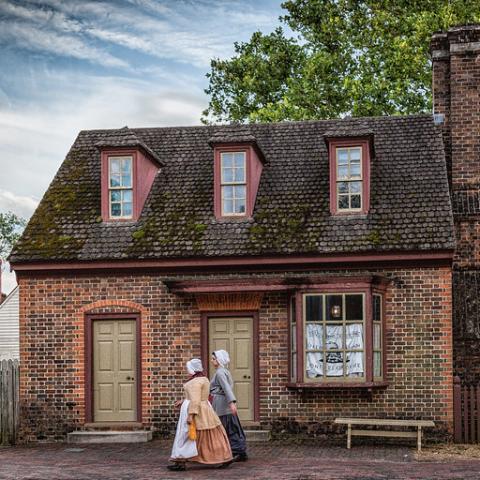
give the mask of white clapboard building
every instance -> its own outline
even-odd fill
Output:
[[[18,285],[0,305],[0,361],[4,359],[19,359],[19,296]]]

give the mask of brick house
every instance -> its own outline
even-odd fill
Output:
[[[472,245],[478,214],[478,109],[471,107],[478,98],[478,55],[480,27],[466,27],[435,35],[432,41],[435,114],[424,115],[267,124],[81,131],[10,258],[18,277],[20,300],[22,439],[62,439],[67,432],[87,428],[140,428],[171,432],[177,416],[171,405],[181,394],[185,360],[200,355],[207,365],[210,350],[223,347],[230,350],[240,414],[244,424],[274,430],[329,432],[336,416],[357,416],[434,419],[438,436],[450,432],[453,418],[452,269],[456,285],[475,274],[477,244]],[[466,345],[459,336],[456,353]],[[454,211],[448,184],[453,187]],[[455,251],[455,231],[460,249]]]

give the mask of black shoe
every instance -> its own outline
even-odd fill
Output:
[[[167,469],[168,469],[171,471],[185,471],[186,469],[186,467],[184,463],[178,463],[180,462],[169,465],[167,465]]]
[[[226,468],[231,465],[234,461],[234,459],[230,460],[226,462],[225,462],[218,466],[219,469],[222,469]]]
[[[245,452],[244,454],[240,454],[236,455],[233,459],[234,462],[244,462],[248,460],[248,456]]]

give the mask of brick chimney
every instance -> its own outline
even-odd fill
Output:
[[[456,236],[456,248],[453,267],[453,295],[454,371],[466,380],[480,382],[480,25],[465,25],[452,28],[445,32],[434,34],[430,45],[433,65],[433,99],[434,119],[442,128],[448,167]]]

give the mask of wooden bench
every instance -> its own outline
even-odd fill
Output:
[[[418,420],[401,420],[379,419],[357,418],[336,418],[334,422],[337,424],[343,424],[347,425],[347,448],[351,449],[351,438],[353,435],[358,436],[385,437],[392,437],[413,438],[417,439],[417,450],[421,452],[422,427],[434,427],[435,425],[433,421]],[[407,427],[417,427],[417,432],[407,431],[379,430],[374,430],[352,429],[352,425],[378,426]]]

